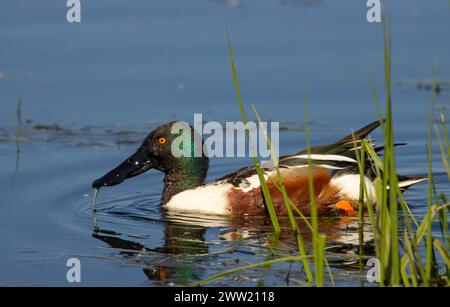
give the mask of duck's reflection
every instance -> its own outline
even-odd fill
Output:
[[[127,236],[127,240],[119,233],[101,228],[96,225],[92,237],[102,241],[118,251],[119,255],[132,264],[143,268],[144,274],[150,279],[164,284],[171,281],[179,285],[187,285],[194,280],[199,278],[192,268],[183,261],[177,261],[175,257],[171,257],[176,255],[191,256],[196,256],[208,253],[208,246],[205,239],[205,235],[207,228],[201,226],[191,225],[183,225],[178,223],[168,222],[165,224],[164,239],[162,245],[152,248],[131,240]]]
[[[261,247],[265,245],[267,250],[270,243],[272,248],[295,248],[296,241],[291,232],[291,225],[287,219],[279,219],[283,230],[274,242],[267,238],[273,238],[273,232],[270,220],[266,218],[237,218],[203,217],[179,214],[163,213],[164,219],[164,236],[160,246],[148,247],[114,231],[99,228],[98,225],[94,225],[93,237],[106,243],[117,251],[120,256],[128,262],[143,268],[143,271],[148,278],[163,284],[170,282],[180,285],[188,285],[193,281],[208,273],[208,261],[204,261],[202,265],[197,265],[196,261],[204,255],[209,255],[211,243],[205,239],[208,228],[220,228],[219,236],[215,242],[222,240],[225,244],[236,241],[259,242]],[[319,222],[319,231],[327,236],[328,252],[334,256],[338,254],[357,255],[361,247],[365,255],[373,253],[373,238],[371,229],[366,224],[361,228],[357,219],[321,218]],[[312,235],[304,221],[298,221],[304,241],[310,246]],[[363,237],[358,236],[362,230]]]

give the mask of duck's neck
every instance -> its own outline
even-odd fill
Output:
[[[164,188],[161,201],[165,204],[175,195],[181,192],[204,184],[206,179],[209,162],[207,157],[202,157],[200,158],[188,158],[178,161],[177,166],[167,171],[164,180]]]

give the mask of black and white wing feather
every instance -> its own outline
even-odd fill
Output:
[[[334,143],[316,146],[310,149],[310,155],[307,154],[307,150],[303,150],[295,154],[291,155],[283,156],[279,158],[278,166],[282,169],[291,168],[299,168],[308,166],[309,161],[318,166],[329,169],[331,173],[344,172],[354,172],[358,173],[358,166],[356,154],[356,149],[360,148],[361,144],[361,140],[366,138],[369,133],[385,122],[383,121],[376,121],[341,139]],[[244,186],[249,183],[250,177],[253,181],[257,173],[255,166],[250,166],[242,168],[236,172],[229,174],[218,179],[218,181],[224,181],[240,187]],[[261,166],[267,176],[275,170],[271,162],[267,162]],[[375,144],[370,141],[369,142],[377,151],[382,151],[382,147],[375,148]]]

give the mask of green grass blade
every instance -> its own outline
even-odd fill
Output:
[[[263,171],[260,165],[257,155],[253,151],[253,162],[255,166],[261,186],[264,198],[274,230],[278,234],[281,230],[276,213],[275,209],[272,202],[271,197],[266,184]],[[231,41],[229,37],[228,30],[226,30],[226,35],[228,51],[231,65],[234,84],[238,102],[241,113],[242,118],[245,125],[251,148],[252,146],[252,142],[249,131],[248,126],[247,118],[243,102],[239,85],[235,63],[232,50]]]
[[[291,256],[289,257],[284,257],[253,264],[248,265],[231,269],[220,273],[200,281],[193,284],[191,285],[194,286],[201,286],[221,278],[228,275],[245,270],[256,268],[283,262],[294,262],[303,260],[303,256]]]

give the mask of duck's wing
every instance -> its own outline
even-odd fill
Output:
[[[222,182],[231,183],[232,185],[237,187],[240,186],[247,181],[247,178],[249,178],[257,174],[256,168],[253,166],[247,166],[249,167],[244,167],[233,173],[231,173],[217,179],[216,181],[218,182]]]
[[[279,165],[280,169],[300,168],[307,166],[310,160],[313,164],[329,170],[333,173],[338,172],[358,172],[358,167],[356,153],[355,149],[361,147],[361,140],[366,138],[370,133],[384,123],[384,120],[378,120],[371,123],[351,134],[333,143],[311,147],[309,156],[306,149],[295,154],[283,156],[279,158]],[[257,173],[253,165],[248,167],[244,167],[233,173],[224,176],[218,179],[218,181],[224,181],[232,184],[235,186],[241,186],[247,182],[250,177],[252,180]],[[270,175],[274,169],[271,161],[261,165],[266,175]],[[383,147],[375,147],[375,143],[369,142],[377,152],[382,151]]]
[[[279,163],[280,167],[291,167],[307,165],[309,160],[314,164],[335,171],[344,170],[348,172],[354,171],[358,172],[357,153],[357,149],[361,149],[361,141],[367,137],[370,133],[384,123],[384,119],[371,123],[333,143],[315,146],[310,148],[310,155],[308,155],[308,150],[303,150],[293,155],[285,156],[280,157]],[[382,151],[384,147],[375,147],[373,140],[368,140],[368,142],[376,152]]]
[[[381,120],[375,121],[365,126],[353,133],[348,135],[334,143],[316,146],[311,148],[310,151],[313,154],[328,154],[341,155],[355,159],[355,148],[359,148],[362,140],[366,138],[370,133],[381,125],[386,121],[383,119]],[[306,154],[307,150],[306,149],[297,153],[297,155]],[[368,142],[371,143],[373,146],[373,142]]]

